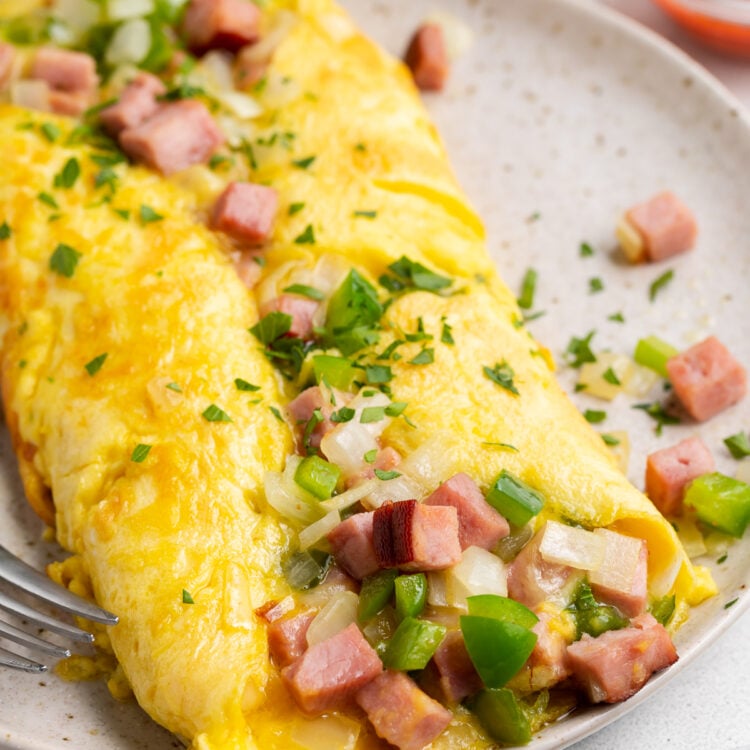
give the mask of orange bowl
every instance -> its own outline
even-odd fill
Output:
[[[657,4],[687,30],[705,44],[719,51],[742,57],[750,58],[750,2],[746,0],[653,0]]]

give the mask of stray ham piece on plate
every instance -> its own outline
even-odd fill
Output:
[[[272,188],[247,182],[232,182],[222,193],[214,205],[212,216],[212,226],[238,240],[256,245],[263,242],[271,235],[278,205],[278,193]]]
[[[138,126],[124,129],[120,135],[120,144],[127,154],[137,161],[142,162],[168,176],[193,165],[207,162],[211,155],[224,139],[205,105],[195,100],[183,100],[161,105],[154,115]]]
[[[374,511],[373,532],[373,543],[377,562],[381,568],[397,567],[405,571],[425,571],[446,569],[461,561],[461,551],[457,510],[450,506],[431,506],[422,504],[413,499],[390,503],[386,503]]]
[[[100,112],[100,121],[107,132],[115,136],[127,128],[136,127],[155,114],[159,106],[157,97],[166,93],[166,87],[160,79],[148,73],[141,72],[124,88],[118,101]]]
[[[463,551],[471,546],[478,546],[488,550],[493,548],[500,539],[508,535],[509,527],[507,520],[488,504],[475,482],[464,472],[455,475],[438,487],[425,501],[426,505],[451,506],[456,508],[458,514],[460,546]]]
[[[625,217],[630,226],[637,232],[643,242],[643,251],[649,261],[663,260],[687,251],[694,246],[698,229],[695,218],[688,207],[673,193],[666,191],[626,211]],[[642,258],[633,257],[632,260],[639,260]]]
[[[307,714],[314,715],[343,707],[355,693],[382,673],[383,667],[380,658],[361,633],[356,624],[352,624],[329,638],[308,648],[298,659],[281,671],[282,680],[300,708]]]
[[[293,294],[281,294],[262,305],[260,309],[261,315],[264,316],[271,312],[279,312],[289,315],[292,320],[288,334],[306,341],[313,339],[313,319],[320,306],[318,301]]]
[[[185,13],[183,24],[183,30],[188,47],[199,55],[213,49],[222,49],[234,52],[258,39],[261,14],[259,9],[254,3],[247,0],[191,0]]]
[[[315,616],[313,613],[305,613],[294,616],[276,620],[270,623],[267,629],[267,635],[269,652],[276,665],[281,668],[288,666],[298,659],[306,651],[308,646],[306,638],[307,631]]]
[[[324,420],[317,423],[314,428],[308,436],[309,447],[318,449],[324,435],[337,426],[329,420],[334,411],[345,405],[352,398],[350,394],[331,388],[331,396],[319,386],[311,386],[303,391],[287,405],[286,410],[291,422],[295,427],[298,447],[303,455],[306,455],[308,446],[302,445],[305,428],[315,411],[319,410]]]
[[[673,446],[656,451],[648,456],[645,477],[646,494],[661,512],[668,517],[682,513],[684,494],[688,484],[701,475],[714,471],[715,465],[712,454],[700,438],[695,436],[686,439]]]
[[[413,36],[404,57],[404,61],[411,71],[417,87],[422,90],[441,91],[449,72],[449,63],[442,29],[438,24],[428,23],[419,27]]]
[[[337,564],[357,580],[361,580],[367,576],[377,572],[379,565],[375,555],[375,551],[373,543],[373,531],[374,511],[364,513],[356,513],[340,523],[326,536],[331,545]]]
[[[608,631],[595,638],[587,634],[567,648],[568,664],[578,682],[586,691],[590,700],[594,703],[604,702],[613,703],[627,699],[636,692],[646,683],[653,673],[674,663],[678,658],[675,648],[666,629],[649,614],[643,614],[633,620],[632,627]]]
[[[96,90],[99,83],[99,78],[96,72],[96,62],[91,56],[85,53],[49,47],[42,47],[36,53],[33,60],[30,73],[31,78],[46,81],[54,91],[71,92],[92,95]]]
[[[366,713],[378,736],[384,739],[401,750],[421,750],[435,740],[448,726],[453,718],[451,712],[427,695],[405,673],[387,670],[357,692],[356,701]]]
[[[705,421],[734,404],[745,396],[747,389],[747,377],[745,369],[716,337],[711,336],[668,360],[666,366],[670,382],[678,399],[692,417],[698,421]]]

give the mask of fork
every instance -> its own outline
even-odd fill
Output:
[[[0,545],[0,581],[4,581],[24,592],[62,610],[86,619],[113,626],[119,621],[117,616],[91,603],[62,587],[19,559]],[[0,609],[28,620],[74,641],[85,643],[92,643],[95,637],[89,632],[38,611],[0,590]],[[71,655],[70,650],[29,633],[0,619],[0,638],[8,639],[29,649],[41,652],[53,657],[63,658]],[[48,670],[46,665],[14,653],[0,646],[0,665],[28,672],[37,673]]]

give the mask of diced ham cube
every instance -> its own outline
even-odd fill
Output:
[[[307,649],[306,633],[315,615],[312,613],[304,613],[294,616],[276,620],[269,625],[267,629],[268,646],[270,655],[276,665],[280,668],[286,667],[301,657]]]
[[[0,42],[0,91],[4,90],[9,82],[11,75],[15,58],[15,48],[10,44]]]
[[[241,281],[249,290],[253,289],[259,280],[262,273],[262,268],[259,262],[259,253],[246,250],[242,250],[233,254],[233,263],[238,276]]]
[[[449,63],[442,29],[438,24],[428,23],[419,27],[410,41],[404,60],[411,71],[416,84],[420,89],[437,91],[442,90],[449,71]]]
[[[91,106],[92,100],[90,94],[83,92],[69,92],[50,89],[48,97],[49,106],[49,110],[57,114],[75,117],[79,116]]]
[[[326,536],[332,548],[337,564],[357,580],[361,580],[367,576],[376,572],[379,568],[373,543],[373,524],[374,512],[355,513],[339,524]]]
[[[364,481],[375,478],[375,469],[386,472],[395,469],[401,461],[402,457],[396,450],[389,446],[378,450],[378,451],[374,462],[355,474],[348,476],[346,480],[346,487],[350,488]]]
[[[285,615],[290,613],[296,606],[291,594],[280,601],[273,599],[269,600],[259,607],[255,608],[254,612],[258,617],[262,619],[267,623],[271,623],[281,618]]]
[[[670,381],[679,400],[691,416],[698,421],[705,421],[739,401],[747,392],[747,377],[745,369],[716,337],[712,336],[668,360],[666,366]]]
[[[633,207],[626,212],[626,218],[643,239],[645,254],[650,261],[659,261],[687,251],[693,247],[697,232],[697,224],[691,211],[671,192],[665,191],[640,204]]]
[[[462,633],[458,630],[450,630],[445,636],[435,652],[428,668],[434,677],[439,695],[444,703],[455,704],[459,703],[465,698],[476,693],[483,688],[483,683],[472,662],[465,645]]]
[[[257,6],[248,0],[191,0],[184,17],[183,30],[189,48],[198,54],[214,49],[223,49],[234,52],[258,39],[261,14]]]
[[[302,711],[308,714],[313,715],[340,708],[359,690],[383,672],[382,663],[376,652],[367,642],[357,626],[353,623],[329,638],[308,648],[295,662],[281,670],[282,680]]]
[[[290,420],[295,427],[298,448],[303,455],[307,453],[307,447],[318,449],[324,435],[337,426],[330,419],[331,415],[351,400],[352,395],[335,389],[325,391],[319,386],[313,386],[304,390],[292,401],[287,405],[286,410]],[[315,410],[319,410],[323,418],[314,428],[308,437],[310,446],[303,446],[303,436],[306,424],[310,421]]]
[[[643,613],[646,609],[648,594],[648,549],[645,541],[642,541],[640,555],[638,564],[630,591],[622,591],[599,584],[591,582],[592,591],[597,600],[616,607],[621,613],[629,618],[633,618]]]
[[[535,535],[524,547],[509,566],[507,579],[508,596],[532,609],[548,599],[559,600],[562,604],[575,584],[577,578],[572,567],[546,561],[540,553],[540,546],[544,533],[543,527]]]
[[[540,620],[531,628],[538,638],[524,667],[511,680],[509,687],[526,692],[533,692],[550,688],[568,677],[571,673],[567,661],[567,647],[573,633],[566,633],[565,625],[555,622],[560,616],[556,613],[550,612],[542,605],[534,610]]]
[[[242,48],[238,53],[235,59],[234,66],[234,77],[237,88],[247,90],[254,86],[261,81],[266,74],[269,63],[269,59],[259,60],[256,50],[255,45],[249,45]]]
[[[471,546],[478,546],[488,550],[494,547],[500,539],[508,535],[509,527],[507,520],[488,504],[475,482],[466,474],[460,473],[455,475],[438,487],[424,502],[429,505],[451,506],[457,509],[459,524],[459,537],[461,549],[464,550]]]
[[[458,514],[455,508],[447,506],[427,506],[412,499],[391,503],[386,503],[374,511],[373,538],[376,560],[381,568],[397,567],[405,571],[425,571],[446,569],[461,561],[461,548],[459,540]]]
[[[271,312],[280,312],[291,316],[292,320],[288,334],[306,341],[314,339],[313,323],[314,317],[320,306],[318,301],[293,294],[282,294],[261,305],[260,312],[264,316]]]
[[[93,93],[97,89],[99,82],[94,58],[85,53],[50,47],[42,47],[35,53],[30,73],[31,78],[47,81],[53,89],[60,91]]]
[[[127,128],[137,127],[153,115],[159,107],[157,97],[166,93],[166,87],[160,79],[148,73],[141,72],[123,90],[118,101],[100,112],[100,121],[107,132],[115,136]]]
[[[212,226],[238,240],[253,244],[258,244],[266,241],[272,232],[278,205],[278,193],[273,188],[246,182],[232,182],[223,192],[214,206],[212,217]]]
[[[448,726],[453,718],[451,712],[427,695],[404,673],[390,670],[384,672],[358,691],[356,701],[366,713],[378,736],[384,739],[401,750],[421,750],[435,740]]]
[[[325,591],[327,596],[346,591],[351,591],[358,594],[360,588],[359,583],[344,570],[334,562],[330,567],[324,581],[317,587],[317,591],[321,592]]]
[[[688,484],[700,476],[714,471],[715,465],[712,454],[700,438],[695,436],[686,439],[673,446],[659,450],[649,455],[647,459],[645,482],[646,493],[662,514],[671,517],[682,513],[684,494]]]
[[[608,631],[595,638],[585,634],[579,641],[567,647],[568,663],[577,681],[586,691],[591,702],[615,703],[626,699],[635,693],[646,683],[653,673],[674,663],[678,658],[675,648],[666,629],[648,613],[633,619],[632,626],[624,629]]]
[[[120,135],[120,144],[127,154],[134,159],[160,171],[165,175],[170,175],[195,164],[205,163],[224,139],[205,105],[195,100],[184,100],[161,105],[155,114],[140,125],[123,130]]]

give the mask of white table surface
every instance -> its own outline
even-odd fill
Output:
[[[626,716],[595,735],[573,746],[574,750],[706,750],[737,750],[750,747],[750,610],[733,627],[658,694]],[[750,63],[722,56],[707,49],[695,41],[649,0],[599,0],[605,4],[631,17],[670,40],[714,74],[746,108],[750,108]]]

